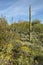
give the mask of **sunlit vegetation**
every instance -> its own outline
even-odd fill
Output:
[[[10,25],[8,24],[6,19],[4,18],[0,18],[0,65],[43,65],[43,23],[42,25],[41,21],[37,20],[35,20],[32,22],[32,26],[31,37],[32,38],[30,42],[29,40],[29,23],[30,22],[26,21],[21,22],[21,21],[17,23],[13,23]]]

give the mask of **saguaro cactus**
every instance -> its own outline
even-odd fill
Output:
[[[30,4],[29,11],[29,41],[31,41],[31,31],[32,27],[31,29],[32,17],[32,8]]]

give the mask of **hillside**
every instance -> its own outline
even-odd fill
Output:
[[[21,21],[17,23],[13,23],[10,25],[8,24],[6,19],[0,18],[0,65],[36,65],[34,64],[38,65],[36,64],[41,65],[43,65],[43,25],[39,20],[35,20],[30,24],[32,24],[31,27],[32,25],[31,30],[32,28],[31,32],[29,30],[29,23],[30,22],[26,21],[21,22]],[[29,41],[29,34],[30,32],[31,34],[31,41]]]

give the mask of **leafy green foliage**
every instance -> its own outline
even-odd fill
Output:
[[[40,65],[40,64],[43,65],[43,61],[42,63],[43,59],[43,24],[40,24],[42,23],[38,20],[34,20],[36,21],[32,22],[32,28],[31,35],[32,39],[30,43],[29,40],[29,32],[30,34],[29,29],[29,22],[27,21],[22,22],[14,23],[10,25],[8,24],[6,19],[2,18],[0,18],[0,65],[33,65],[34,63],[38,63]],[[40,58],[37,60],[38,59],[34,60],[35,57]],[[41,57],[38,57],[39,56]]]

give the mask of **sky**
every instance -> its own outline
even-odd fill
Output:
[[[32,8],[32,21],[37,19],[41,20],[42,24],[43,22],[43,0],[0,0],[0,17],[6,17],[7,20],[9,24],[11,24],[13,19],[14,22],[17,22],[21,20],[24,21],[29,21],[29,7],[31,4]]]

